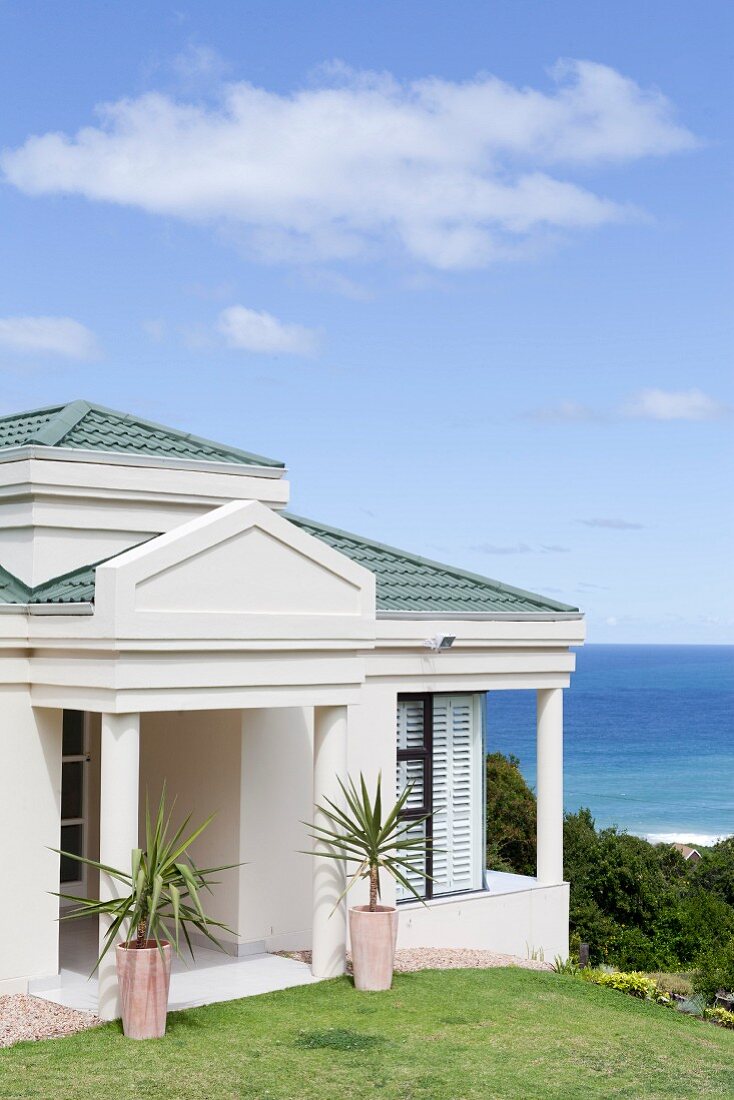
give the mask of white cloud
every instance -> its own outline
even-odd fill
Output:
[[[601,518],[582,519],[579,522],[589,527],[619,530],[639,530],[643,528],[642,524],[619,518]]]
[[[695,388],[685,391],[667,391],[652,388],[643,390],[636,394],[624,408],[623,413],[626,417],[662,421],[682,420],[701,421],[716,419],[731,413],[730,407],[714,399],[700,390]]]
[[[541,422],[558,423],[617,422],[621,419],[632,419],[666,421],[682,420],[691,421],[708,421],[729,416],[734,412],[731,406],[719,401],[696,388],[683,391],[666,391],[649,387],[632,395],[625,403],[615,408],[594,408],[572,400],[565,400],[525,413],[528,418]]]
[[[170,64],[174,73],[185,82],[199,81],[203,78],[208,80],[221,79],[226,73],[230,67],[228,63],[216,49],[208,46],[190,43],[174,57]]]
[[[82,128],[75,136],[52,132],[28,138],[20,148],[5,151],[0,161],[7,181],[28,194],[70,193],[193,221],[226,223],[243,233],[248,247],[265,260],[305,263],[370,257],[394,249],[436,269],[472,268],[527,252],[528,244],[551,231],[585,229],[638,216],[631,207],[607,199],[568,178],[577,169],[616,164],[692,148],[696,139],[674,119],[671,104],[660,92],[646,90],[608,66],[586,61],[569,61],[553,69],[554,87],[547,91],[517,87],[486,74],[462,83],[435,78],[402,83],[387,75],[353,72],[340,65],[320,74],[321,83],[285,96],[243,82],[222,84],[217,105],[181,102],[166,94],[152,93],[99,106],[99,125]],[[191,63],[211,67],[212,59],[199,52]]]
[[[315,352],[318,342],[318,336],[315,331],[299,325],[283,323],[267,312],[252,310],[240,305],[234,305],[224,310],[219,314],[217,328],[230,347],[258,353],[273,354],[281,353],[299,355],[309,355]]]
[[[29,316],[0,318],[0,345],[20,353],[52,354],[77,359],[87,359],[93,356],[97,350],[94,334],[85,326],[79,322],[67,317]]]
[[[300,280],[303,284],[312,289],[342,296],[355,301],[367,301],[373,299],[373,294],[367,287],[337,271],[315,267],[305,267],[299,273]]]

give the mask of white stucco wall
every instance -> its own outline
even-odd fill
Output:
[[[305,823],[312,817],[313,712],[311,708],[248,709],[242,712],[242,778],[241,859],[247,863],[240,872],[240,928],[243,951],[307,948],[310,944],[312,901],[312,859],[303,853],[311,848]]]
[[[145,796],[148,791],[152,813],[156,809],[164,779],[169,800],[177,798],[173,821],[174,829],[190,812],[192,830],[213,812],[217,815],[191,849],[195,862],[204,867],[239,862],[241,721],[239,711],[172,712],[147,714],[141,720],[140,755],[140,839],[144,837]],[[209,915],[224,922],[237,932],[239,916],[238,871],[221,872],[219,885],[204,899],[205,909]],[[221,939],[232,940],[223,933]]]
[[[401,905],[398,947],[446,947],[490,950],[523,958],[540,957],[551,963],[557,955],[567,959],[569,939],[568,929],[569,897],[568,883],[557,886],[534,888],[513,893],[475,894],[431,902],[427,907],[414,902]]]
[[[59,890],[59,857],[48,849],[59,846],[61,766],[61,712],[31,707],[29,694],[26,688],[0,687],[0,804],[3,828],[2,881],[0,885],[3,895],[0,907],[0,994],[26,991],[28,978],[42,978],[56,973],[58,964],[58,900],[48,892]]]
[[[251,476],[247,468],[224,464],[177,464],[144,456],[73,452],[36,448],[37,457],[15,458],[0,453],[0,492],[4,501],[0,514],[0,564],[31,586],[119,552],[164,531],[168,531],[227,502],[234,500],[258,500],[275,509],[282,509],[288,501],[289,486],[279,469],[266,472],[271,476]]]

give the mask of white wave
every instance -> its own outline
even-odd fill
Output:
[[[727,834],[720,835],[691,832],[671,832],[669,833],[653,833],[643,834],[645,839],[654,844],[661,843],[666,843],[670,844],[679,843],[695,846],[709,847],[727,838]]]

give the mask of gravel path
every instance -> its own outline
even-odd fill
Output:
[[[398,949],[395,958],[395,972],[405,973],[428,969],[451,969],[508,967],[512,966],[534,970],[552,970],[552,963],[529,959],[482,950],[424,948]],[[277,953],[311,964],[311,951]],[[351,957],[347,955],[347,969],[351,974]]]
[[[35,1040],[65,1036],[99,1025],[103,1022],[92,1014],[74,1010],[43,999],[27,995],[20,994],[0,996],[0,1047],[6,1047],[23,1040]]]

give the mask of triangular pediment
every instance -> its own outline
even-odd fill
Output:
[[[119,628],[146,633],[154,627],[167,635],[191,636],[199,631],[206,636],[287,637],[289,631],[301,639],[310,631],[316,636],[361,633],[364,620],[374,620],[374,579],[371,573],[258,502],[233,502],[101,565],[97,571],[97,610],[112,609]]]

